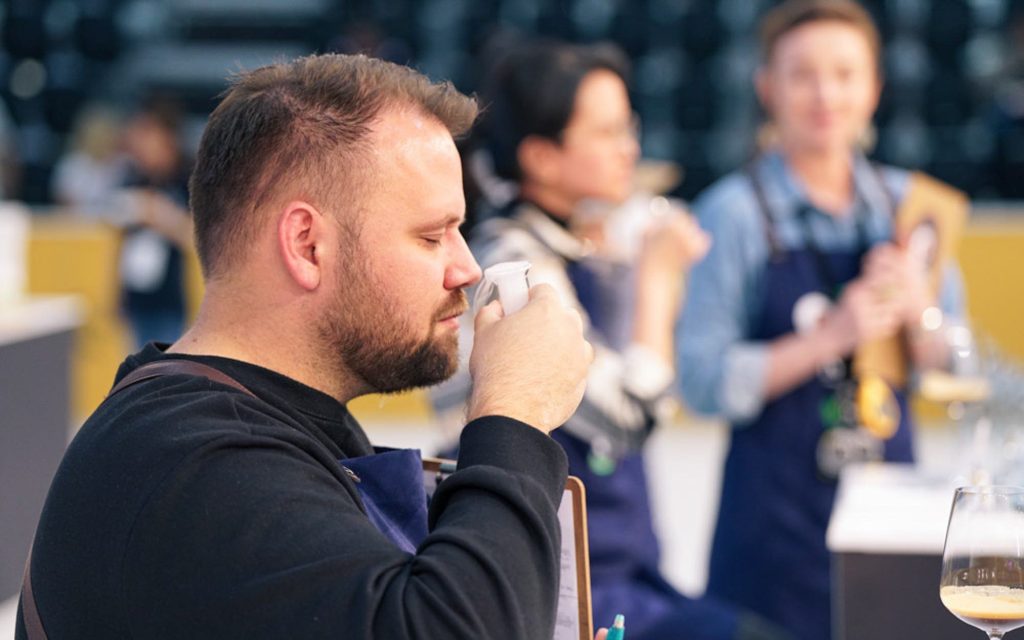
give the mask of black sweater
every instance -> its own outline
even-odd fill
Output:
[[[373,527],[338,459],[373,453],[366,435],[344,406],[327,395],[261,367],[225,358],[193,357],[233,376],[260,399],[203,378],[175,375],[140,382],[107,400],[88,420],[69,447],[52,484],[36,535],[32,563],[34,594],[50,639],[77,638],[493,638],[535,640],[552,636],[558,583],[560,538],[556,512],[567,473],[562,448],[538,430],[506,417],[485,417],[468,424],[462,436],[459,470],[441,484],[430,507],[430,533],[414,556],[402,552]],[[142,364],[167,357],[151,345],[122,364],[118,380]],[[20,614],[16,638],[26,638]]]

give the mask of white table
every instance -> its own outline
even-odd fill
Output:
[[[977,640],[982,633],[954,618],[942,605],[938,596],[944,538],[955,486],[947,478],[923,474],[910,465],[870,465],[846,470],[842,477],[827,536],[827,544],[833,559],[833,633],[835,640],[904,640],[908,638],[936,640]]]

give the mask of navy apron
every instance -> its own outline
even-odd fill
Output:
[[[606,474],[595,473],[588,461],[590,443],[562,429],[557,429],[550,434],[563,448],[567,456],[569,473],[580,478],[586,488],[592,603],[595,627],[610,626],[616,614],[624,614],[632,640],[676,640],[682,636],[689,640],[729,640],[734,637],[738,622],[737,612],[732,606],[709,599],[691,599],[681,594],[664,579],[659,571],[660,547],[653,526],[644,457],[641,451],[630,452],[617,459],[613,472]],[[605,336],[607,309],[602,304],[604,292],[598,279],[584,262],[569,262],[567,271],[581,305],[587,312],[596,331]]]
[[[688,640],[728,640],[734,636],[737,625],[737,613],[733,607],[706,599],[692,599],[682,595],[661,576],[658,565],[660,558],[659,543],[653,530],[644,459],[642,453],[631,453],[618,460],[613,474],[603,475],[594,473],[587,462],[590,444],[558,428],[550,434],[565,449],[569,465],[569,473],[580,478],[586,487],[592,602],[595,627],[609,627],[616,614],[624,614],[629,624],[629,637],[634,640],[675,640],[683,636]]]
[[[355,485],[365,507],[367,515],[377,529],[404,551],[413,554],[427,535],[427,497],[420,451],[415,449],[377,449],[377,454],[340,460],[341,465],[349,471],[355,481]]]
[[[740,604],[783,626],[802,640],[828,640],[831,636],[830,556],[824,541],[836,491],[836,481],[823,478],[817,467],[816,450],[825,427],[820,408],[831,391],[816,377],[768,404],[754,422],[731,429],[731,444],[724,466],[719,512],[712,544],[707,593]],[[765,265],[759,295],[761,299],[748,340],[767,342],[793,332],[793,308],[798,299],[809,292],[830,293],[817,261],[823,258],[839,285],[858,276],[864,249],[844,252],[816,252],[809,249],[785,250],[778,247],[772,220],[760,198],[772,255]],[[912,437],[905,389],[895,391],[902,414],[896,435],[884,443],[884,460],[898,462],[913,462]]]

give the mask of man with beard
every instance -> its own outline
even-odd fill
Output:
[[[582,337],[580,319],[547,287],[534,288],[528,306],[505,318],[496,303],[480,311],[470,368],[475,383],[457,471],[440,485],[430,505],[429,526],[418,538],[387,515],[389,501],[422,501],[422,485],[396,489],[394,468],[384,466],[344,404],[359,395],[429,385],[450,376],[456,367],[458,318],[467,309],[463,290],[481,275],[458,230],[464,216],[460,161],[452,139],[469,129],[477,105],[447,84],[434,84],[407,68],[363,57],[330,55],[265,67],[239,76],[207,123],[191,184],[196,241],[207,284],[196,324],[174,346],[151,344],[121,365],[114,389],[68,447],[43,510],[22,594],[17,637],[190,638],[206,637],[541,638],[552,636],[559,566],[559,527],[556,513],[566,476],[565,455],[546,433],[566,420],[579,403],[592,350]]]

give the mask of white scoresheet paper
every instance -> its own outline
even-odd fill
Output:
[[[593,640],[593,634],[585,496],[584,486],[578,478],[569,476],[558,512],[561,534],[560,582],[553,640]],[[428,495],[432,495],[436,489],[440,477],[449,474],[454,468],[454,462],[424,457],[424,484]]]
[[[558,514],[562,530],[560,583],[554,640],[580,640],[579,587],[577,580],[577,567],[573,519],[572,496],[571,491],[565,490]]]

